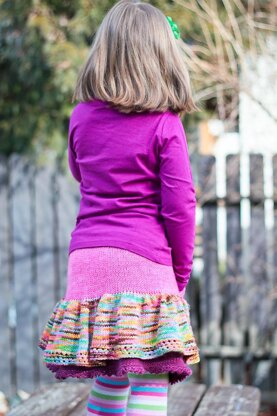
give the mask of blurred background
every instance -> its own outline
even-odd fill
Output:
[[[260,387],[262,394],[262,409],[260,415],[277,415],[277,409],[277,100],[277,3],[272,0],[160,0],[149,2],[174,19],[181,29],[183,53],[190,73],[194,98],[201,111],[185,115],[183,122],[188,141],[198,201],[196,246],[193,272],[186,294],[191,310],[192,325],[200,350],[201,362],[193,366],[193,375],[188,382],[204,383],[209,386],[215,383],[238,383]],[[80,199],[78,184],[70,175],[67,163],[67,134],[69,117],[74,104],[71,99],[78,72],[87,55],[93,36],[105,14],[116,1],[96,0],[0,0],[0,305],[0,415],[5,415],[10,408],[26,398],[44,383],[58,382],[43,365],[37,344],[38,338],[56,302],[64,295],[67,269],[67,252],[71,232],[74,227]]]

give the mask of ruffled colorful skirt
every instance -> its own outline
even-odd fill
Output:
[[[38,346],[43,352],[43,362],[49,370],[53,372],[57,379],[76,378],[93,378],[100,375],[123,375],[129,372],[141,374],[146,373],[159,373],[168,372],[170,385],[183,380],[193,373],[188,365],[200,362],[199,350],[190,324],[190,305],[179,292],[172,266],[163,265],[125,249],[105,246],[77,249],[70,253],[68,261],[67,287],[65,296],[57,302],[39,339]]]

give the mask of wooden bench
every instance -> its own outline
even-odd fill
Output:
[[[208,388],[203,384],[196,384],[184,382],[179,382],[169,387],[168,416],[257,416],[259,411],[261,398],[260,390],[256,387],[246,386],[238,384],[232,385],[214,385]],[[65,381],[46,385],[34,392],[27,400],[10,410],[7,416],[86,416],[86,405],[91,384],[80,382],[72,382]]]

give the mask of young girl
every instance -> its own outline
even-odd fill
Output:
[[[54,373],[57,379],[75,378],[94,379],[87,405],[87,415],[166,415],[169,385],[185,379],[193,373],[188,365],[200,362],[199,351],[190,322],[190,306],[183,297],[192,271],[195,230],[195,214],[196,200],[185,133],[179,115],[197,109],[192,99],[188,73],[181,54],[178,26],[158,9],[149,4],[136,1],[121,0],[110,9],[96,33],[89,56],[79,75],[73,99],[80,101],[72,111],[69,125],[68,144],[69,166],[74,177],[80,183],[81,203],[69,246],[67,289],[64,297],[56,305],[37,345],[44,351],[43,359],[48,369]]]

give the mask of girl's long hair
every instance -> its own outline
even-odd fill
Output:
[[[109,102],[111,106],[124,113],[150,111],[156,111],[163,112],[169,109],[174,112],[182,115],[199,109],[193,101],[189,75],[180,45],[181,39],[176,39],[168,22],[165,15],[157,8],[150,4],[132,0],[120,0],[111,8],[105,16],[94,37],[88,57],[79,73],[72,100],[87,101],[98,99]]]

